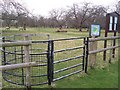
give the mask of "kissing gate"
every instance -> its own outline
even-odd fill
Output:
[[[22,35],[18,34],[20,35],[16,35],[9,37],[5,37],[3,38],[3,42],[17,42],[25,40],[29,40],[32,44],[29,47],[29,62],[35,62],[38,64],[34,65],[27,70],[25,69],[27,68],[21,68],[8,70],[4,70],[2,74],[4,80],[10,83],[18,85],[27,86],[25,87],[47,84],[51,85],[51,82],[55,82],[56,81],[67,77],[80,72],[83,71],[84,71],[85,67],[85,39],[86,39],[85,37],[81,37],[65,39],[61,39],[51,40],[49,36],[50,35],[42,35],[34,34],[26,35]],[[12,47],[3,47],[2,50],[2,64],[5,65],[16,64],[21,63],[25,63],[25,51],[24,46],[16,46]],[[30,75],[29,78],[30,80],[25,79],[28,74],[28,70]],[[23,38],[26,37],[27,35],[27,38]],[[28,80],[29,82],[29,84],[28,85]]]

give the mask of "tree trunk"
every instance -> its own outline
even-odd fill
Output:
[[[80,26],[79,29],[80,32],[82,32],[82,26]]]
[[[26,30],[26,24],[24,22],[23,29]]]

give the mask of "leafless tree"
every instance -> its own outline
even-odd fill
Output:
[[[116,6],[116,10],[120,15],[120,1],[119,1]]]
[[[28,15],[29,13],[29,12],[23,5],[18,2],[16,1],[18,0],[1,0],[0,3],[0,8],[2,9],[0,9],[2,12],[2,17],[3,15],[2,19],[7,22],[7,25],[9,28],[12,20],[17,20],[18,21],[19,20],[21,16],[25,16],[24,17]],[[26,30],[26,25],[24,21],[23,24],[24,30]]]
[[[65,23],[65,18],[64,20],[65,16],[65,10],[63,9],[52,9],[54,10],[50,11],[50,16],[51,20],[55,21],[58,25],[61,30],[62,28],[62,27]]]

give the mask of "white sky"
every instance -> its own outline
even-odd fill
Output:
[[[70,6],[74,3],[89,2],[90,2],[96,5],[110,6],[114,7],[112,6],[118,1],[120,0],[22,0],[22,1],[24,4],[33,14],[38,15],[48,16],[50,10],[60,8],[67,8],[65,7]]]

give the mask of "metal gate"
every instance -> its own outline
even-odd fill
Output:
[[[64,39],[50,40],[48,44],[48,52],[49,50],[48,57],[48,83],[50,86],[51,82],[54,82],[67,77],[78,73],[82,71],[84,71],[84,67],[85,65],[84,61],[85,57],[85,39],[84,37],[80,37],[78,38],[72,38]],[[71,44],[72,42],[72,46]]]
[[[31,36],[32,45],[30,47],[30,61],[33,62],[33,61],[37,62],[37,65],[35,67],[31,67],[31,86],[35,86],[40,85],[47,84],[51,85],[51,83],[67,77],[73,75],[82,71],[84,71],[85,63],[84,61],[85,57],[85,37],[71,38],[66,39],[48,40],[44,40],[43,37],[41,41],[38,34],[34,34],[29,35]],[[3,59],[2,64],[5,65],[12,64],[23,63],[24,61],[24,51],[22,46],[18,47],[14,47],[10,48],[10,47],[2,49],[3,56],[2,57]],[[7,70],[3,72],[3,78],[8,82],[13,84],[25,86],[25,78],[26,76],[24,68],[20,68],[20,69],[11,70]],[[21,35],[17,35],[13,37],[13,40],[9,40],[9,38],[4,39],[3,41],[6,42],[12,42],[16,41],[16,36],[20,40],[24,38],[21,38]],[[37,40],[33,40],[32,38],[33,36],[37,36]],[[49,35],[47,35],[48,37],[49,39]]]

